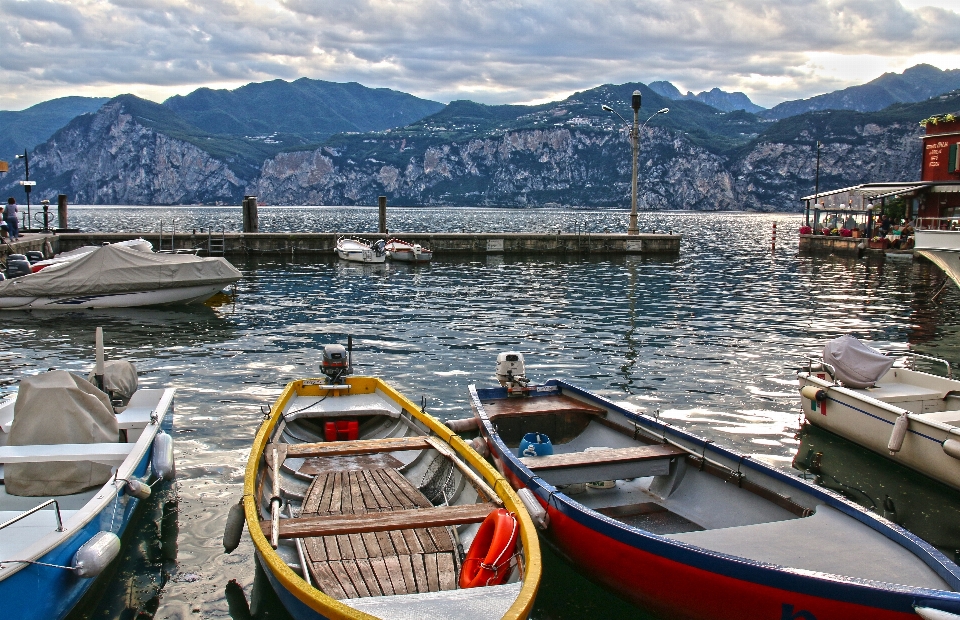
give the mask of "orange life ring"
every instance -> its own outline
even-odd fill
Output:
[[[517,521],[514,515],[501,507],[490,513],[482,523],[464,560],[459,581],[460,588],[468,588],[491,585],[499,585],[505,582],[509,574],[509,568],[516,546],[519,530]]]

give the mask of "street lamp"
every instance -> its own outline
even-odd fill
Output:
[[[631,102],[634,113],[634,119],[631,131],[631,139],[633,155],[632,194],[631,211],[627,234],[634,235],[639,234],[637,219],[638,170],[639,138],[640,130],[657,115],[668,113],[670,108],[663,108],[654,113],[640,126],[639,121],[639,112],[641,105],[641,94],[639,90],[633,92]],[[622,116],[611,107],[605,104],[601,106],[604,111],[614,113],[625,123],[628,123]]]
[[[22,155],[18,154],[14,157],[17,159],[24,159],[25,165],[25,180],[19,182],[24,188],[27,200],[27,224],[25,227],[25,231],[29,230],[31,223],[30,204],[31,206],[30,196],[32,187],[37,183],[29,181],[29,160],[27,150],[25,149]]]

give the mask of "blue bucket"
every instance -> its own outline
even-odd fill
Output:
[[[548,436],[542,433],[532,432],[525,435],[519,445],[518,452],[518,457],[535,456],[545,456],[553,454],[553,446]]]

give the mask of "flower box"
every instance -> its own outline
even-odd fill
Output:
[[[876,240],[870,240],[870,249],[877,249],[886,250],[889,246],[889,240],[885,238],[883,238]]]

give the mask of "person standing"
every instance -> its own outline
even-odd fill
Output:
[[[14,197],[9,197],[3,215],[4,222],[7,222],[10,239],[15,240],[19,239],[19,209]]]

